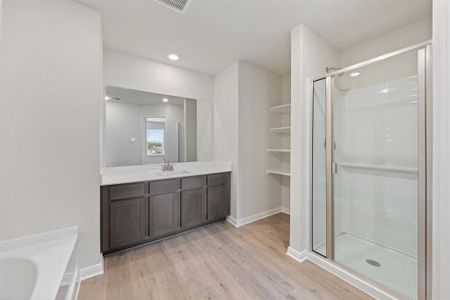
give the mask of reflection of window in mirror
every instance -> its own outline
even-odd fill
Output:
[[[165,157],[174,163],[182,162],[207,161],[212,159],[212,103],[208,101],[135,90],[127,88],[109,86],[105,88],[108,96],[105,100],[105,111],[103,154],[103,167],[128,166],[146,164],[162,164]]]
[[[145,150],[148,156],[164,155],[165,135],[165,118],[152,118],[146,117],[145,120],[146,144],[146,148]]]

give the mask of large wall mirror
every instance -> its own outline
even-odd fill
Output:
[[[209,101],[199,100],[147,92],[111,86],[106,86],[104,139],[103,154],[104,167],[125,166],[163,163],[166,159],[172,162],[190,162],[211,160],[212,130],[212,106]]]

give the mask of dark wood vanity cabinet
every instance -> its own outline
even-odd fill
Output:
[[[217,221],[225,219],[229,215],[230,203],[230,173],[215,174],[180,178],[146,182],[105,186],[101,186],[101,232],[102,252],[106,254],[144,243]]]
[[[207,209],[208,221],[212,221],[222,219],[230,214],[230,189],[229,185],[230,179],[230,173],[224,173],[222,174],[216,174],[208,176],[208,194],[207,196],[208,200]]]
[[[197,176],[195,177],[181,178],[182,191],[181,194],[181,227],[184,229],[188,229],[202,224],[206,222],[206,176]]]
[[[180,200],[179,193],[172,193],[168,194],[154,195],[149,197],[149,237],[154,238],[165,235],[169,233],[177,231],[180,227],[180,213],[179,209],[180,205]]]
[[[170,179],[168,180],[155,181],[149,183],[150,190],[149,195],[149,238],[155,238],[169,234],[176,231],[180,228],[180,183],[179,179]]]
[[[145,198],[137,198],[135,199],[128,199],[113,201],[110,205],[110,218],[111,224],[110,233],[111,247],[114,248],[124,246],[138,242],[145,238],[146,234],[146,203]]]

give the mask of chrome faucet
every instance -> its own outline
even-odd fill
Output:
[[[174,170],[174,168],[173,164],[170,163],[170,159],[168,159],[164,158],[164,163],[161,167],[161,171],[163,172],[172,171]]]

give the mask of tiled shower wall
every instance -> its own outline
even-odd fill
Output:
[[[400,79],[349,90],[335,90],[333,94],[334,100],[334,134],[336,145],[334,159],[337,164],[337,171],[334,176],[335,233],[347,233],[382,245],[412,256],[417,256],[417,115],[417,76],[410,76]],[[388,166],[393,170],[379,170],[380,166]]]

